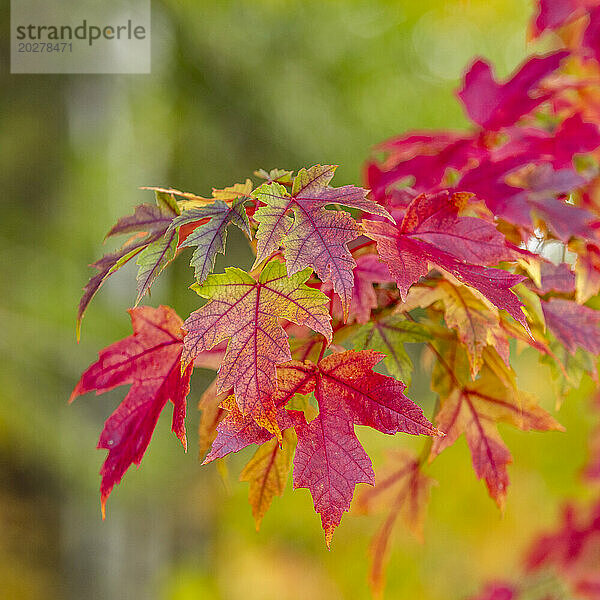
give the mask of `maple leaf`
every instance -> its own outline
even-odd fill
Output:
[[[378,149],[389,152],[383,165],[373,161],[367,165],[367,183],[377,201],[382,202],[388,201],[393,191],[392,185],[406,178],[415,178],[411,187],[420,192],[430,191],[439,188],[450,168],[462,173],[471,161],[484,158],[488,152],[481,144],[478,137],[461,133],[440,131],[431,133],[412,132],[381,144]]]
[[[441,280],[433,287],[411,288],[404,310],[408,311],[416,307],[425,308],[437,302],[442,302],[444,310],[444,317],[447,327],[457,330],[458,338],[467,350],[471,371],[471,377],[475,379],[483,363],[483,351],[488,346],[493,346],[508,366],[510,350],[509,343],[505,332],[501,327],[498,312],[494,307],[490,307],[472,293],[468,287],[461,285],[455,285],[449,281]]]
[[[91,300],[106,279],[137,255],[140,268],[138,275],[138,294],[136,305],[147,291],[157,275],[174,255],[176,243],[176,234],[167,233],[170,224],[180,213],[177,204],[171,196],[161,192],[156,192],[156,205],[145,204],[137,206],[133,214],[122,218],[111,228],[106,237],[129,233],[137,233],[117,251],[107,254],[91,265],[99,272],[91,277],[86,285],[78,307],[77,318],[77,338],[79,339],[82,318]]]
[[[403,234],[415,237],[436,247],[442,251],[450,253],[461,260],[472,264],[481,265],[497,264],[500,260],[509,260],[513,258],[512,252],[507,248],[504,237],[493,224],[481,218],[460,215],[473,195],[459,192],[450,194],[446,191],[432,195],[421,194],[410,203],[399,229]]]
[[[252,415],[259,423],[279,433],[272,397],[275,391],[276,366],[291,359],[288,337],[277,319],[282,318],[300,325],[305,325],[322,334],[330,341],[332,334],[326,296],[304,284],[312,270],[306,269],[288,277],[284,265],[273,259],[262,269],[258,281],[238,268],[230,267],[225,270],[225,274],[208,276],[203,284],[191,286],[200,296],[210,300],[204,306],[190,315],[183,326],[186,332],[182,362],[187,365],[201,352],[208,350],[224,340],[229,341],[217,379],[217,393],[232,388],[242,413]]]
[[[240,476],[240,480],[249,482],[249,500],[255,520],[257,531],[265,514],[270,507],[274,496],[282,496],[288,478],[296,443],[296,437],[293,429],[287,429],[283,434],[283,440],[281,446],[275,437],[261,445],[244,468]]]
[[[455,341],[438,339],[430,346],[438,359],[432,375],[432,388],[439,394],[441,407],[436,416],[436,424],[446,435],[442,438],[433,439],[430,461],[464,434],[471,452],[473,467],[477,477],[485,480],[489,493],[499,507],[503,507],[509,483],[507,467],[512,461],[510,453],[497,431],[497,422],[506,422],[522,430],[564,430],[546,411],[536,404],[532,396],[519,391],[516,386],[516,377],[513,371],[505,365],[494,350],[486,348],[483,353],[484,362],[477,380],[471,381],[465,350]]]
[[[569,53],[564,50],[543,56],[530,57],[509,80],[502,84],[496,82],[490,64],[481,59],[476,60],[465,75],[463,86],[458,94],[465,107],[467,113],[473,122],[485,129],[490,131],[514,124],[523,116],[529,113],[536,107],[550,98],[553,92],[542,91],[538,88],[541,81],[557,69],[562,61]]]
[[[383,593],[385,568],[389,551],[390,540],[395,523],[400,517],[411,532],[419,541],[423,541],[423,526],[431,488],[436,482],[422,472],[421,462],[412,452],[397,450],[389,453],[386,467],[377,476],[375,487],[363,490],[358,499],[358,508],[361,512],[370,513],[376,508],[386,508],[388,515],[370,544],[371,564],[369,579],[373,591],[377,596]]]
[[[390,375],[403,381],[406,385],[410,385],[413,367],[412,362],[404,347],[404,343],[420,343],[430,340],[430,335],[422,325],[407,320],[401,315],[391,314],[375,320],[362,326],[357,332],[353,340],[354,348],[358,350],[372,349],[385,354],[383,363]]]
[[[184,240],[179,243],[180,247],[196,246],[189,264],[195,269],[195,278],[200,285],[213,270],[217,253],[225,254],[226,231],[229,224],[233,223],[250,237],[251,235],[249,222],[244,206],[246,198],[242,197],[233,200],[231,206],[222,200],[217,200],[213,203],[199,208],[193,208],[186,210],[171,223],[170,230],[179,229],[185,226],[189,228]],[[213,194],[219,192],[213,190]]]
[[[542,307],[547,325],[555,336],[567,349],[570,353],[574,355],[578,347],[595,355],[600,354],[600,312],[572,301],[552,297],[549,301],[542,301]]]
[[[102,512],[104,517],[106,501],[114,486],[119,483],[131,464],[139,465],[146,450],[161,412],[169,399],[173,404],[172,429],[186,449],[187,444],[185,430],[186,398],[189,391],[189,383],[193,367],[189,365],[182,373],[181,366],[181,356],[183,345],[181,330],[183,322],[171,308],[162,305],[158,308],[142,307],[129,310],[134,334],[111,345],[99,353],[99,360],[86,370],[72,393],[70,402],[80,395],[95,390],[99,395],[121,385],[132,384],[125,398],[106,422],[97,446],[109,451],[101,470],[101,492]]]
[[[253,192],[253,196],[263,204],[256,212],[254,218],[260,223],[256,234],[257,248],[256,266],[267,258],[283,244],[285,248],[285,256],[288,273],[292,275],[307,267],[311,267],[323,281],[332,281],[335,290],[341,300],[346,319],[352,298],[354,260],[346,244],[361,235],[362,231],[350,214],[344,211],[326,211],[326,205],[337,204],[393,219],[383,207],[366,198],[367,190],[350,185],[332,189],[328,184],[334,176],[336,165],[316,165],[308,169],[301,169],[294,179],[290,195],[284,186],[279,183],[265,183]],[[289,214],[291,210],[294,215],[293,219]]]
[[[403,432],[415,435],[442,435],[424,416],[422,410],[402,393],[405,388],[403,383],[373,371],[373,367],[383,359],[383,354],[370,350],[360,352],[350,351],[333,354],[323,359],[316,365],[309,361],[291,361],[278,367],[278,388],[273,397],[280,429],[294,427],[298,438],[294,463],[294,488],[307,487],[312,494],[316,512],[320,514],[328,547],[344,512],[348,512],[356,483],[374,483],[374,475],[370,460],[354,433],[354,425],[365,425],[387,434]],[[229,412],[217,428],[218,433],[205,463],[238,451],[252,444],[263,444],[273,438],[273,433],[262,427],[250,415],[244,415],[230,396],[223,405]],[[300,411],[282,409],[297,394],[307,395],[314,392],[319,408],[319,415],[307,423]]]
[[[130,233],[144,232],[151,233],[163,233],[167,230],[173,219],[180,212],[176,203],[171,196],[165,193],[156,193],[156,205],[148,204],[139,205],[134,209],[134,213],[121,218],[116,223],[109,231],[104,238]]]
[[[561,201],[555,196],[569,193],[586,183],[586,178],[573,169],[573,160],[576,154],[591,152],[600,145],[600,130],[595,123],[584,122],[581,114],[577,113],[562,122],[556,130],[551,132],[535,127],[510,127],[504,132],[508,140],[481,153],[474,167],[461,170],[462,176],[454,185],[457,189],[471,192],[483,199],[494,214],[523,227],[532,227],[530,213],[532,209],[544,218],[561,239],[568,240],[570,236],[595,237],[588,225],[593,216],[587,211]]]
[[[279,368],[279,402],[298,392],[303,394],[314,392],[319,408],[319,415],[308,423],[295,424],[298,439],[293,472],[294,488],[308,488],[313,498],[315,510],[320,514],[327,544],[329,547],[334,530],[340,523],[343,513],[349,510],[355,485],[359,483],[374,484],[374,475],[370,460],[354,433],[354,425],[365,425],[387,434],[403,432],[415,435],[442,435],[425,418],[421,409],[403,394],[405,387],[403,383],[373,371],[373,367],[384,358],[382,354],[371,350],[349,351],[333,354],[321,360],[318,365],[293,361]]]
[[[588,511],[568,503],[563,509],[562,522],[557,531],[541,535],[533,544],[526,559],[526,567],[529,572],[551,567],[558,571],[568,584],[572,592],[572,597],[597,599],[600,588],[600,575],[598,569],[598,557],[600,553],[600,502],[596,502]]]
[[[538,9],[533,21],[532,28],[534,36],[538,36],[547,29],[556,29],[575,19],[579,18],[585,14],[587,7],[592,6],[597,3],[593,0],[538,0],[537,5]]]
[[[600,2],[596,0],[540,0],[538,12],[530,26],[533,37],[537,37],[546,30],[556,30],[587,15],[587,21],[583,34],[577,44],[577,50],[583,50],[582,54],[590,55],[600,62]]]
[[[376,241],[379,255],[386,263],[399,288],[401,298],[405,300],[410,286],[429,273],[429,263],[447,272],[478,291],[498,308],[504,309],[527,329],[527,324],[518,299],[509,289],[526,278],[497,269],[485,268],[481,265],[492,264],[512,258],[513,254],[506,245],[504,238],[492,224],[477,218],[459,216],[459,211],[470,195],[443,192],[432,197],[423,194],[414,199],[407,209],[405,217],[399,227],[383,222],[362,221],[367,235]]]
[[[547,162],[556,169],[561,170],[573,167],[573,159],[576,154],[588,153],[596,149],[600,144],[600,131],[597,124],[584,121],[581,114],[578,113],[564,120],[555,130],[551,132],[535,127],[512,127],[507,130],[508,141],[492,151],[493,161],[499,161],[509,158],[520,158],[522,163],[542,161]]]
[[[568,241],[571,236],[576,235],[586,238],[594,237],[594,229],[590,226],[595,216],[585,209],[566,202],[559,197],[585,184],[586,179],[571,169],[554,170],[549,163],[537,163],[528,156],[510,156],[501,160],[486,159],[465,174],[456,185],[461,189],[476,194],[478,198],[482,199],[493,214],[530,231],[533,231],[532,211],[547,220],[547,224],[559,238]]]
[[[566,244],[572,236],[578,236],[585,239],[594,239],[596,234],[592,223],[598,219],[586,209],[568,203],[557,197],[576,189],[585,183],[585,179],[570,169],[555,171],[549,165],[542,163],[533,169],[527,176],[524,182],[526,189],[512,199],[517,205],[524,198],[535,214],[542,217],[551,231]]]

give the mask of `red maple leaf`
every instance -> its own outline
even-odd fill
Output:
[[[136,207],[133,214],[120,218],[107,234],[106,238],[124,234],[135,234],[120,247],[120,249],[105,255],[91,265],[98,272],[92,276],[84,288],[77,312],[77,337],[79,337],[82,318],[90,302],[107,278],[136,256],[140,267],[138,274],[138,294],[136,305],[148,291],[153,281],[159,273],[173,257],[176,244],[176,232],[167,233],[170,224],[180,211],[175,199],[168,194],[156,191],[156,205],[144,204]]]
[[[211,349],[224,340],[229,340],[217,380],[217,393],[233,388],[241,412],[248,414],[275,433],[279,433],[272,397],[275,390],[276,366],[291,359],[288,338],[278,319],[283,319],[308,326],[331,339],[330,317],[327,311],[328,299],[324,294],[303,284],[310,277],[310,268],[288,277],[284,264],[272,259],[262,270],[258,281],[242,270],[231,267],[227,268],[225,274],[209,275],[202,286],[193,286],[198,294],[210,300],[187,319],[184,326],[187,333],[184,342],[183,363],[188,364],[201,353]]]
[[[578,304],[573,301],[557,298],[552,298],[548,301],[542,301],[542,307],[548,327],[559,341],[566,347],[571,354],[575,354],[578,347],[582,348],[595,355],[600,354],[600,312]]]
[[[429,263],[447,272],[477,290],[497,307],[505,310],[526,328],[525,316],[521,310],[521,303],[509,288],[523,281],[524,277],[497,269],[484,268],[484,265],[494,264],[513,257],[503,237],[492,224],[482,219],[459,216],[459,211],[469,195],[457,193],[450,196],[447,191],[430,197],[423,194],[414,199],[407,209],[404,219],[399,227],[384,222],[362,221],[367,235],[376,241],[380,256],[387,264],[404,301],[411,285],[430,272]]]
[[[600,572],[598,568],[598,556],[600,556],[600,503],[596,502],[588,512],[571,504],[564,507],[562,523],[558,531],[542,535],[534,542],[527,556],[526,563],[527,570],[534,571],[550,567],[559,572],[569,585],[575,597],[596,600],[600,597]]]
[[[494,148],[492,152],[495,161],[511,157],[521,157],[523,162],[543,160],[551,163],[554,168],[561,169],[573,166],[573,155],[587,153],[596,149],[600,144],[600,132],[598,126],[593,123],[585,122],[580,114],[576,114],[565,120],[552,132],[534,127],[512,127],[507,129],[505,133],[509,136],[509,140],[498,148]]]
[[[171,308],[164,306],[158,308],[144,307],[129,310],[134,334],[107,347],[99,353],[99,360],[86,370],[72,393],[70,402],[80,395],[95,390],[99,395],[121,385],[132,384],[125,398],[106,422],[97,446],[109,451],[101,470],[101,497],[103,517],[105,513],[105,503],[114,485],[118,484],[131,464],[139,465],[146,450],[160,414],[169,399],[173,404],[172,430],[187,448],[185,428],[186,402],[193,365],[181,372],[181,356],[183,345],[181,328],[184,323]]]
[[[587,23],[577,49],[600,60],[600,0],[540,0],[538,4],[538,11],[531,23],[530,28],[533,37],[537,37],[547,30],[556,30],[587,15]]]
[[[530,231],[534,230],[531,215],[532,210],[543,217],[558,237],[567,241],[573,234],[586,238],[595,236],[590,224],[594,219],[594,215],[583,208],[569,204],[559,198],[585,184],[586,179],[570,168],[566,169],[554,170],[550,163],[536,161],[528,156],[511,155],[499,160],[486,159],[475,168],[467,172],[457,185],[461,190],[471,192],[484,202],[493,214]],[[511,184],[507,183],[507,178],[511,178]]]
[[[579,18],[584,15],[587,7],[596,4],[598,0],[539,0],[537,3],[537,11],[531,28],[534,36],[538,36],[547,29],[556,29],[575,19]]]
[[[280,403],[298,391],[303,394],[314,392],[319,408],[319,415],[310,422],[295,425],[298,441],[294,463],[293,479],[295,488],[306,487],[312,494],[316,512],[320,514],[328,546],[345,510],[349,509],[355,485],[359,483],[374,484],[374,475],[370,460],[354,433],[354,425],[365,425],[387,434],[402,432],[412,434],[441,435],[424,416],[422,410],[404,395],[404,384],[392,378],[374,372],[373,367],[383,359],[383,354],[371,350],[351,351],[333,354],[320,361],[318,365],[293,361],[280,368],[279,389]]]
[[[320,514],[328,546],[334,531],[341,521],[343,513],[349,510],[355,487],[358,483],[374,484],[374,475],[370,460],[355,434],[354,425],[368,426],[388,435],[400,432],[438,436],[442,434],[425,418],[421,409],[402,393],[406,386],[401,382],[373,371],[373,367],[384,358],[383,354],[370,350],[350,351],[333,354],[323,359],[319,363],[292,361],[278,368],[278,390],[274,397],[280,429],[295,426],[298,442],[294,463],[293,479],[295,488],[307,487],[312,494],[316,512]],[[205,463],[253,444],[263,444],[274,435],[261,427],[250,417],[241,413],[231,401],[227,407],[232,410],[217,428],[218,433]],[[299,411],[281,410],[296,393],[306,394],[315,393],[319,408],[319,416],[307,423]]]
[[[514,124],[523,116],[527,114],[550,97],[552,93],[539,90],[540,82],[558,68],[562,60],[569,54],[565,50],[547,55],[529,58],[509,80],[500,85],[495,79],[490,64],[482,59],[476,60],[465,75],[463,86],[457,94],[465,106],[466,112],[474,123],[488,130],[496,130]]]
[[[442,131],[429,134],[414,132],[388,141],[377,148],[389,153],[383,165],[372,162],[368,164],[366,174],[367,182],[377,200],[382,202],[394,191],[389,189],[395,183],[406,178],[414,178],[413,188],[419,191],[429,191],[437,189],[449,168],[462,172],[471,161],[481,159],[487,155],[487,150],[480,142],[479,136]]]
[[[499,507],[503,506],[509,483],[507,467],[512,461],[511,454],[501,438],[497,428],[498,422],[506,422],[524,431],[533,430],[563,430],[562,426],[537,404],[532,396],[516,389],[516,375],[500,358],[494,350],[484,349],[483,366],[477,379],[472,380],[465,350],[454,340],[444,341],[440,339],[429,345],[438,359],[432,377],[432,387],[440,396],[440,409],[436,416],[436,424],[447,435],[432,442],[430,461],[464,434],[471,452],[473,468],[478,478],[485,480],[490,496],[495,500]]]

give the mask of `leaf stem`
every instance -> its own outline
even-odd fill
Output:
[[[327,340],[323,335],[323,340],[320,352],[317,360],[317,364],[320,362],[323,357],[325,351],[328,344],[327,341]]]

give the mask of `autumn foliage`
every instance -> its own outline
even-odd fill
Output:
[[[560,397],[587,373],[597,378],[596,363],[600,348],[600,313],[594,300],[600,289],[600,2],[542,0],[531,27],[531,37],[553,32],[555,51],[527,59],[506,81],[498,81],[489,62],[478,58],[468,67],[457,95],[473,125],[466,131],[412,131],[382,143],[364,168],[366,187],[331,185],[336,166],[319,164],[294,172],[257,170],[258,186],[250,179],[203,197],[169,188],[153,188],[157,203],[140,205],[111,229],[107,236],[129,235],[122,246],[91,265],[97,270],[84,289],[78,313],[78,332],[86,307],[105,280],[134,257],[138,265],[136,307],[130,310],[134,334],[104,349],[78,382],[71,399],[93,390],[99,393],[130,383],[126,397],[106,423],[98,446],[109,451],[101,472],[102,507],[131,464],[140,464],[162,410],[169,401],[173,403],[173,431],[185,446],[186,400],[194,367],[217,369],[216,379],[201,399],[200,444],[207,464],[251,445],[257,449],[240,476],[249,483],[249,501],[258,527],[274,497],[282,494],[291,468],[294,488],[309,489],[328,543],[352,501],[357,484],[365,483],[356,504],[361,511],[384,505],[389,513],[371,546],[373,589],[381,591],[390,532],[399,516],[419,536],[432,482],[426,471],[429,463],[464,434],[470,450],[473,470],[501,509],[509,489],[511,453],[498,432],[498,422],[524,430],[562,430],[556,419],[518,387],[511,360],[519,348],[531,347],[552,370]],[[590,598],[600,598],[600,580],[587,575],[600,558],[598,507],[582,517],[570,506],[560,529],[536,544],[526,562],[530,571],[553,563],[574,591]],[[137,306],[169,263],[190,246],[199,308],[183,322],[170,307]],[[395,452],[377,475],[355,432],[356,424],[387,434],[425,435],[422,454]],[[414,365],[404,344],[417,344],[438,399],[434,413],[426,416],[407,391]],[[216,254],[225,253],[227,228],[233,224],[244,232],[257,259],[249,273],[233,266],[213,274]],[[516,598],[520,591],[509,582],[490,586],[480,598]],[[599,480],[600,454],[597,435],[586,476]]]

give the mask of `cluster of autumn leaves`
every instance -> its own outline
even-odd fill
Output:
[[[138,266],[136,308],[130,310],[134,334],[101,351],[98,360],[85,371],[72,396],[132,384],[124,400],[106,422],[98,446],[109,451],[101,473],[102,505],[132,463],[139,465],[166,402],[173,403],[173,431],[185,446],[186,400],[194,367],[218,369],[218,375],[201,399],[200,445],[208,463],[249,446],[258,446],[240,477],[249,483],[249,500],[258,526],[274,496],[282,494],[293,463],[293,486],[309,489],[329,543],[359,483],[377,484],[358,499],[365,510],[385,499],[390,513],[373,543],[372,585],[380,589],[391,528],[400,514],[418,532],[432,481],[423,470],[437,455],[465,434],[476,476],[484,480],[492,498],[502,507],[507,492],[511,455],[496,429],[500,421],[524,430],[562,429],[559,423],[519,388],[509,359],[516,349],[531,346],[552,369],[561,394],[587,373],[596,376],[596,356],[600,351],[600,313],[585,304],[600,292],[600,168],[600,69],[585,45],[574,42],[571,48],[528,59],[507,82],[498,83],[485,60],[473,62],[458,94],[474,126],[467,132],[415,132],[382,143],[383,158],[370,161],[366,169],[367,189],[354,186],[331,187],[335,166],[319,165],[297,171],[256,171],[264,183],[255,188],[250,179],[205,198],[173,189],[155,188],[156,204],[143,204],[113,227],[107,236],[130,235],[124,244],[92,265],[98,271],[85,286],[78,313],[78,332],[85,309],[106,278],[135,257]],[[184,323],[170,307],[137,306],[161,271],[187,247],[193,248],[194,289],[204,302]],[[418,457],[407,452],[395,453],[377,481],[369,458],[356,435],[355,425],[369,426],[385,434],[405,433],[428,436],[423,453]],[[439,399],[429,420],[405,392],[413,367],[406,343],[417,344],[432,366],[432,388]],[[249,273],[233,266],[213,274],[217,253],[225,253],[227,227],[233,224],[245,233],[257,258]]]
[[[125,383],[133,384],[125,400],[106,423],[99,445],[109,451],[102,470],[101,494],[103,503],[132,462],[139,464],[159,415],[168,400],[174,403],[173,430],[185,445],[185,403],[193,366],[204,366],[218,358],[219,368],[213,394],[220,410],[208,435],[214,438],[205,463],[253,444],[268,444],[274,455],[266,466],[250,470],[251,484],[263,490],[252,506],[259,521],[282,482],[267,481],[282,471],[278,454],[291,456],[285,445],[297,443],[294,458],[294,485],[309,488],[321,517],[328,544],[344,512],[349,509],[356,483],[374,483],[373,466],[355,434],[354,425],[370,426],[382,432],[442,435],[424,416],[422,410],[404,395],[403,382],[372,370],[384,355],[371,349],[337,351],[324,357],[334,338],[330,308],[334,297],[340,298],[342,317],[334,321],[339,330],[357,317],[353,312],[354,260],[347,244],[363,235],[361,225],[347,212],[325,208],[338,203],[394,221],[384,208],[366,198],[367,190],[353,186],[329,187],[336,167],[316,165],[292,178],[290,172],[271,174],[269,181],[253,191],[249,183],[214,192],[216,200],[189,198],[177,204],[175,192],[157,191],[157,206],[138,206],[133,216],[120,220],[110,233],[136,231],[148,226],[148,219],[159,220],[165,236],[148,244],[139,254],[138,292],[142,294],[150,273],[159,274],[177,252],[169,252],[171,231],[179,232],[178,248],[193,245],[192,264],[196,274],[195,292],[207,302],[182,323],[172,309],[143,307],[131,309],[134,335],[103,350],[98,361],[85,372],[72,396],[95,390],[101,392]],[[251,274],[231,266],[222,274],[210,274],[217,252],[224,252],[226,229],[233,221],[256,243],[257,259]],[[308,419],[304,411],[289,407],[297,394],[314,394],[319,412]],[[292,355],[288,333],[300,342]],[[319,289],[322,281],[330,283],[328,295]],[[287,332],[281,322],[295,325],[294,332]],[[170,224],[162,223],[169,210],[173,214]],[[282,434],[292,428],[296,436]],[[309,281],[314,270],[320,277]],[[230,194],[228,202],[218,198]]]

